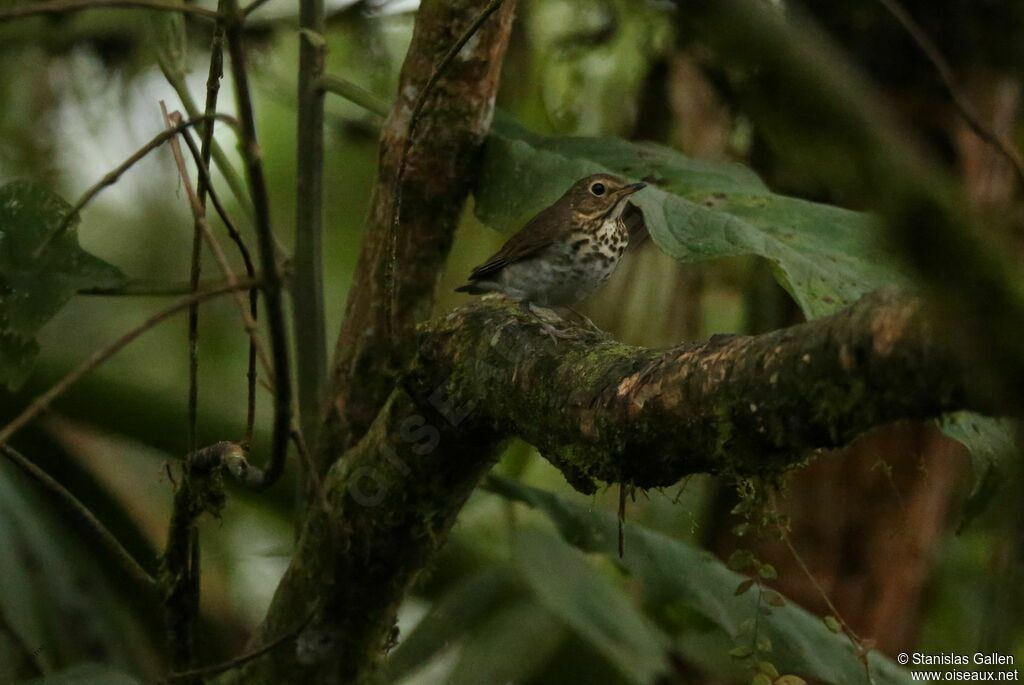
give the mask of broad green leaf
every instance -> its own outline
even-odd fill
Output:
[[[964,529],[978,515],[983,511],[1007,476],[1003,465],[1015,457],[1016,450],[1013,437],[1014,424],[1011,420],[991,418],[968,412],[959,412],[945,416],[939,424],[943,432],[968,448],[971,454],[974,477],[974,487],[962,509],[959,530]]]
[[[23,683],[23,685],[141,685],[141,681],[119,670],[100,665],[88,664],[78,666]]]
[[[906,279],[878,244],[876,223],[869,215],[771,193],[754,173],[739,165],[692,160],[669,148],[651,143],[634,143],[615,138],[547,137],[534,134],[503,117],[497,121],[486,146],[483,170],[478,186],[476,211],[481,220],[500,230],[515,230],[525,219],[560,196],[573,182],[590,173],[606,171],[651,184],[633,200],[643,211],[652,238],[663,251],[684,262],[748,255],[762,256],[772,264],[778,278],[810,319],[827,315],[882,286],[904,284]]]
[[[643,603],[655,613],[666,614],[669,608],[685,609],[688,620],[677,645],[688,657],[719,676],[734,677],[739,673],[728,665],[728,653],[743,624],[755,616],[757,593],[753,591],[737,598],[733,592],[744,577],[730,570],[711,555],[690,545],[632,523],[626,523],[626,554],[619,562],[639,583]],[[771,660],[781,672],[810,676],[822,682],[840,684],[866,682],[864,668],[848,638],[831,633],[819,618],[787,601],[785,606],[773,609],[771,616],[759,617],[758,631],[770,640],[773,648]],[[585,552],[604,554],[617,559],[617,520],[613,514],[576,505],[561,497],[510,480],[493,477],[488,482],[492,491],[508,499],[525,503],[543,512],[553,521],[566,541]],[[869,658],[874,682],[878,685],[910,682],[909,675],[889,660],[872,652]]]
[[[90,287],[112,287],[123,281],[120,270],[80,249],[73,223],[65,233],[53,241],[40,257],[36,259],[35,252],[58,227],[70,208],[61,198],[41,186],[25,181],[15,181],[0,188],[0,381],[13,390],[23,382],[38,351],[35,337],[40,328],[52,318],[79,289]]]
[[[693,160],[670,148],[650,143],[635,143],[616,138],[546,137],[528,131],[507,117],[499,117],[487,142],[482,172],[476,188],[476,213],[482,221],[505,233],[519,228],[535,213],[555,200],[575,181],[588,174],[605,171],[651,184],[633,200],[642,209],[652,239],[666,253],[685,263],[751,254],[768,260],[779,283],[789,292],[809,319],[825,316],[853,302],[866,293],[884,286],[906,285],[908,281],[880,244],[876,222],[870,215],[771,193],[754,173],[740,165]],[[978,484],[992,483],[990,467],[1000,459],[1001,447],[1010,439],[1006,423],[965,414],[941,427],[973,451]],[[985,490],[976,490],[973,506],[986,499]]]
[[[552,535],[536,530],[523,530],[517,537],[516,549],[527,584],[532,588],[539,602],[573,629],[632,682],[642,685],[655,682],[658,676],[668,673],[667,653],[669,642],[665,635],[636,609],[623,590],[589,564],[579,552]]]

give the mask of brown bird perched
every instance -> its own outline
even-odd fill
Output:
[[[632,228],[642,221],[639,210],[628,201],[631,196],[645,187],[646,183],[629,183],[611,174],[595,174],[579,180],[561,198],[538,214],[508,240],[495,255],[471,272],[468,283],[455,290],[472,294],[502,293],[528,307],[534,305],[571,308],[605,282],[613,273],[628,245]]]

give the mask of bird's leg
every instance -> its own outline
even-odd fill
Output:
[[[563,331],[552,325],[546,318],[555,312],[551,310],[534,304],[525,300],[519,300],[520,307],[537,319],[543,332],[557,344],[558,340],[564,340],[571,339],[575,337],[571,332]]]

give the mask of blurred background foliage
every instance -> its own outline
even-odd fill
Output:
[[[676,682],[746,681],[750,676],[691,602],[672,603],[689,590],[671,577],[686,567],[644,568],[678,541],[703,546],[724,559],[740,548],[773,565],[779,578],[764,581],[820,617],[830,613],[788,550],[770,535],[737,538],[737,489],[758,491],[763,485],[693,476],[674,488],[627,496],[624,564],[607,548],[620,498],[617,490],[581,497],[526,444],[513,443],[495,472],[506,478],[473,495],[449,542],[400,611],[401,635],[387,674],[401,683],[646,683],[669,638],[681,657],[668,666]],[[1015,485],[987,494],[985,512],[958,531],[971,474],[963,449],[928,425],[880,431],[795,473],[776,512],[792,520],[791,540],[846,620],[884,653],[1000,651],[1024,660],[1021,511]],[[814,167],[788,165],[777,152],[784,139],[771,139],[743,112],[735,78],[702,43],[682,30],[673,3],[650,0],[521,0],[498,106],[537,134],[612,136],[660,142],[698,160],[745,162],[775,191],[845,206]],[[160,100],[172,110],[184,108],[157,66],[158,22],[139,12],[102,11],[0,24],[0,182],[31,178],[72,200],[161,128]],[[183,316],[148,334],[61,399],[52,413],[19,436],[19,448],[81,498],[150,569],[164,541],[172,488],[163,466],[186,451],[186,323]],[[142,600],[121,593],[116,570],[95,555],[54,506],[5,461],[0,464],[0,682],[12,682],[83,662],[110,663],[150,678],[163,674],[159,617]],[[654,346],[730,332],[761,332],[800,321],[803,316],[765,264],[747,256],[683,266],[648,244],[635,252],[585,312],[623,341]],[[968,133],[932,68],[896,21],[877,2],[812,0],[803,5],[888,97],[893,111],[926,141],[928,153],[961,183],[972,203],[1024,235],[1021,195],[1004,160]],[[217,661],[238,652],[261,617],[288,560],[293,540],[292,490],[281,485],[265,498],[234,491],[221,519],[203,526],[203,661]],[[143,161],[83,213],[79,236],[83,246],[138,280],[186,282],[192,220],[169,153],[164,149]],[[994,0],[915,0],[905,4],[948,58],[984,118],[1021,142],[1021,79],[1024,68],[1024,4]],[[324,263],[329,337],[337,332],[352,276],[375,170],[378,117],[340,98],[328,98]],[[254,16],[249,32],[257,109],[276,229],[289,246],[294,210],[296,19],[292,2],[271,0]],[[390,103],[414,20],[415,2],[329,2],[328,72],[344,76]],[[6,418],[88,353],[144,318],[162,298],[78,297],[41,331],[41,359],[25,387],[0,397]],[[232,303],[222,299],[201,310],[200,442],[238,437],[243,433],[246,343]],[[450,290],[504,239],[467,211],[440,291],[439,312],[463,301]],[[189,21],[187,26],[186,83],[195,99],[204,93],[210,27]],[[588,538],[571,524],[571,506],[591,514],[607,537]],[[837,661],[812,674],[826,682],[855,682]],[[232,135],[222,126],[216,137],[238,166]],[[555,528],[583,552],[551,545]],[[268,425],[269,397],[260,394],[261,425]],[[557,505],[530,490],[531,486],[562,497]],[[905,677],[882,668],[879,682]],[[222,192],[236,218],[246,212]]]

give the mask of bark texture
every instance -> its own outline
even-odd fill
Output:
[[[430,315],[436,283],[447,256],[474,175],[479,149],[490,128],[502,61],[508,43],[515,0],[505,0],[496,13],[488,18],[439,79],[421,115],[403,175],[401,222],[397,235],[395,255],[391,254],[392,193],[414,103],[441,58],[488,4],[482,0],[427,0],[418,9],[414,35],[400,79],[398,98],[381,133],[378,176],[371,204],[369,223],[353,282],[359,285],[351,291],[336,349],[324,434],[315,458],[322,473],[345,450],[354,445],[367,430],[394,387],[394,381],[414,352],[413,327]],[[388,285],[390,257],[394,257],[394,293]],[[387,308],[393,297],[393,309],[389,320]]]
[[[662,352],[630,347],[591,332],[577,331],[574,339],[556,341],[540,332],[537,320],[497,298],[457,310],[422,331],[419,361],[410,381],[416,394],[448,397],[451,405],[533,444],[581,490],[593,490],[593,481],[620,482],[646,488],[669,485],[695,472],[765,473],[797,463],[808,449],[841,446],[872,427],[903,419],[926,418],[959,408],[987,409],[972,397],[957,363],[932,339],[919,301],[883,290],[830,317],[757,336],[717,336],[702,344],[685,344]]]
[[[841,445],[873,427],[904,419],[920,419],[959,409],[991,409],[976,398],[959,367],[933,339],[918,300],[881,291],[828,318],[756,336],[719,338],[660,351],[627,346],[562,322],[557,325],[568,339],[553,339],[536,318],[501,297],[486,298],[421,327],[416,358],[362,440],[329,469],[324,500],[313,499],[292,563],[277,592],[256,645],[268,643],[309,622],[297,637],[231,674],[226,681],[252,683],[366,683],[385,654],[399,602],[415,577],[443,543],[468,495],[494,462],[505,439],[515,434],[534,444],[579,490],[592,491],[597,480],[646,487],[665,486],[695,472],[774,473],[801,462],[809,450]]]
[[[474,487],[499,456],[500,435],[471,421],[452,422],[443,413],[396,390],[362,441],[332,467],[325,482],[326,502],[312,504],[290,566],[277,591],[256,643],[264,645],[306,623],[298,637],[231,674],[227,682],[284,685],[360,683],[369,681],[394,637],[394,620],[400,602],[413,579],[445,541],[457,515]]]

